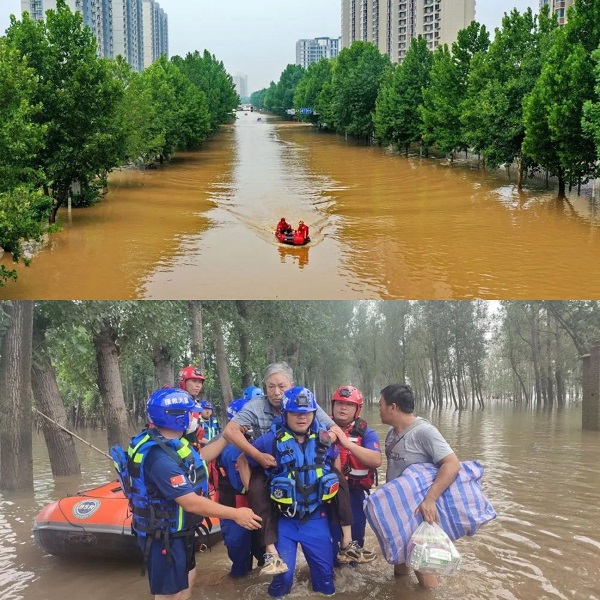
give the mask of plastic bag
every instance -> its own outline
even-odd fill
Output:
[[[461,557],[450,538],[438,524],[430,524],[423,520],[410,538],[407,550],[407,566],[424,573],[434,573],[446,575],[453,575],[457,573],[460,567]]]

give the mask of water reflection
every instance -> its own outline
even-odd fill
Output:
[[[309,246],[296,247],[279,244],[278,249],[282,264],[289,261],[290,263],[297,264],[301,270],[309,263]]]

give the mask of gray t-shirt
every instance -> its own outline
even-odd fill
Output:
[[[390,481],[399,476],[409,465],[417,463],[432,463],[437,464],[444,458],[454,452],[436,427],[423,418],[417,417],[416,421],[408,428],[398,435],[392,426],[385,437],[385,451],[387,459],[386,481]]]
[[[265,395],[250,401],[234,416],[232,420],[242,426],[248,427],[253,430],[255,439],[268,432],[270,429],[274,419],[278,416],[269,402]],[[321,407],[318,407],[316,417],[319,422],[328,429],[334,424],[331,418],[325,413]]]

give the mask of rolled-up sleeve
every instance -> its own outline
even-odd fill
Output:
[[[329,430],[334,424],[334,422],[320,406],[318,406],[316,416],[317,420],[324,426]]]

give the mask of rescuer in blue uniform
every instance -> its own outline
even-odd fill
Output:
[[[205,400],[200,402],[200,406],[201,410],[200,415],[200,424],[204,430],[206,443],[216,437],[221,431],[220,425],[217,419],[214,415],[214,405],[210,402]]]
[[[338,476],[330,471],[336,461],[337,451],[326,430],[315,418],[317,404],[311,391],[302,387],[292,387],[285,392],[281,404],[282,422],[275,421],[271,430],[257,439],[254,445],[259,451],[273,455],[278,465],[267,472],[270,498],[279,511],[277,551],[288,567],[288,571],[275,576],[268,589],[269,596],[279,597],[289,593],[292,588],[298,543],[300,544],[309,566],[313,590],[328,595],[335,594],[333,562],[326,504],[336,495],[339,485]],[[250,466],[258,466],[257,462],[249,458]]]
[[[203,516],[230,519],[248,530],[260,529],[260,518],[249,508],[234,508],[219,505],[207,498],[207,474],[203,460],[183,436],[190,425],[190,413],[198,411],[199,407],[187,392],[172,388],[164,388],[152,393],[147,404],[148,417],[153,426],[133,438],[127,454],[126,464],[117,460],[125,455],[119,447],[110,450],[116,461],[120,479],[132,506],[133,517],[132,526],[144,555],[151,593],[165,600],[187,600],[190,596],[195,577],[194,533]],[[211,460],[213,449],[207,451],[206,460]],[[221,452],[220,444],[215,444],[214,453]]]

